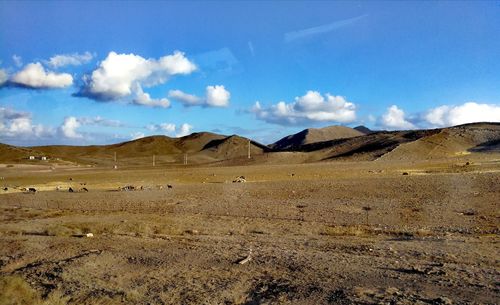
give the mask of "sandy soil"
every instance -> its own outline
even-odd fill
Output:
[[[59,293],[61,302],[69,304],[497,304],[500,297],[500,276],[498,249],[499,235],[500,161],[492,157],[481,160],[434,161],[425,163],[369,162],[339,162],[298,165],[257,165],[253,166],[128,169],[57,169],[41,171],[30,168],[0,168],[4,191],[0,191],[0,277],[22,279],[43,298]],[[126,184],[144,188],[137,191],[117,191]],[[20,192],[22,187],[36,187],[39,191],[34,194]],[[244,175],[247,183],[231,183],[235,178]],[[90,191],[69,193],[69,186],[77,190],[85,187]]]

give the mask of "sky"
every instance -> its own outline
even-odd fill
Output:
[[[355,126],[362,125],[378,130],[434,128],[481,121],[500,122],[500,1],[336,2],[314,1],[145,1],[0,1],[0,143],[27,146],[53,144],[83,145],[115,143],[158,134],[174,137],[205,131],[229,135],[236,134],[267,144],[307,128],[318,128],[333,125]]]

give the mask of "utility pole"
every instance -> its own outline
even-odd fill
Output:
[[[248,140],[248,159],[252,158],[251,157],[251,142],[252,141]]]
[[[188,164],[188,160],[187,153],[185,153],[184,156],[184,165],[187,165]]]
[[[154,168],[155,166],[155,156],[153,153],[153,159],[152,164]]]
[[[116,169],[117,169],[117,156],[115,151],[114,154],[114,164],[113,168]]]
[[[116,152],[114,152],[114,161],[116,165],[117,157]]]

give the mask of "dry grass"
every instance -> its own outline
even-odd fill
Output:
[[[5,276],[0,278],[0,305],[66,305],[69,297],[64,297],[60,291],[55,291],[48,295],[47,299],[43,299],[40,294],[29,285],[22,277],[16,276]]]
[[[370,233],[368,229],[361,226],[326,226],[323,231],[319,234],[323,235],[332,236],[360,236],[369,235],[369,232]]]

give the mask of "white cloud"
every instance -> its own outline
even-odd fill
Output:
[[[71,117],[66,117],[63,123],[60,127],[60,130],[63,136],[67,138],[74,139],[79,139],[83,138],[83,135],[77,132],[77,127],[78,129],[81,125],[77,118],[75,117],[69,116]]]
[[[103,118],[101,116],[98,116],[94,117],[83,117],[77,118],[77,121],[82,125],[95,125],[109,127],[120,127],[124,126],[124,124],[117,120],[111,120]]]
[[[25,66],[24,69],[14,74],[10,80],[10,82],[16,85],[28,87],[33,88],[61,88],[69,86],[73,83],[73,79],[71,75],[66,73],[60,73],[60,74],[45,70],[41,64],[39,62],[35,63],[31,63]]]
[[[8,79],[8,75],[5,69],[0,69],[0,86],[7,82]]]
[[[137,84],[136,94],[135,92],[136,95],[132,102],[137,105],[142,105],[152,107],[159,107],[166,108],[170,107],[170,102],[169,100],[165,98],[157,99],[152,99],[148,93],[143,92],[142,88],[138,85]]]
[[[381,121],[381,125],[386,128],[393,129],[412,129],[416,127],[413,123],[409,122],[405,117],[404,111],[399,108],[395,105],[393,105],[388,108],[386,113],[382,116]]]
[[[225,107],[229,106],[230,92],[225,89],[224,86],[220,85],[215,85],[217,86],[207,86],[206,89],[206,102],[208,106],[217,107]]]
[[[28,138],[45,137],[53,135],[53,131],[51,128],[40,125],[36,125],[32,123],[31,113],[17,111],[9,108],[0,107],[0,138],[13,139]]]
[[[54,68],[57,68],[70,65],[76,66],[85,64],[89,62],[93,59],[94,56],[89,52],[86,52],[82,54],[77,53],[69,54],[64,54],[56,55],[50,58],[48,62],[49,65]]]
[[[202,98],[191,94],[186,93],[180,90],[170,90],[168,96],[168,97],[176,100],[182,103],[186,107],[194,106],[213,107],[228,107],[231,93],[222,85],[216,85],[214,86],[207,86],[206,89],[205,97]]]
[[[23,64],[22,57],[15,54],[12,57],[13,60],[15,65],[18,67],[21,67]]]
[[[187,123],[184,123],[179,126],[174,125],[176,124],[170,123],[162,123],[158,124],[152,124],[144,127],[150,131],[154,132],[158,132],[159,131],[164,133],[170,136],[181,137],[190,134],[192,130],[193,126]]]
[[[203,105],[204,101],[203,99],[194,95],[189,94],[185,93],[180,90],[170,90],[168,94],[168,97],[174,99],[183,103],[186,107],[190,106]]]
[[[474,102],[469,102],[456,106],[448,106],[446,105],[437,107],[429,110],[424,116],[425,121],[433,126],[438,127],[451,126],[476,122],[500,122],[500,105],[482,104]]]
[[[186,58],[182,52],[177,51],[170,55],[164,56],[158,59],[146,59],[138,55],[132,54],[118,54],[114,52],[110,52],[106,58],[102,61],[97,69],[93,71],[91,75],[84,77],[85,84],[80,93],[80,95],[100,100],[116,100],[131,95],[135,89],[145,86],[147,87],[165,83],[171,76],[179,74],[189,74],[196,70],[196,65]]]
[[[146,137],[145,136],[145,134],[141,132],[133,132],[130,136],[132,140],[136,140],[142,138]]]
[[[185,123],[183,124],[182,124],[176,134],[176,137],[182,137],[190,134],[192,130],[193,126],[186,123]]]
[[[304,96],[296,97],[294,102],[288,103],[281,101],[276,104],[266,108],[261,106],[260,102],[256,102],[250,111],[255,114],[256,118],[271,123],[282,125],[296,125],[314,122],[331,122],[348,123],[353,122],[356,118],[356,105],[347,101],[344,97],[327,94],[323,97],[318,91],[308,91]]]

